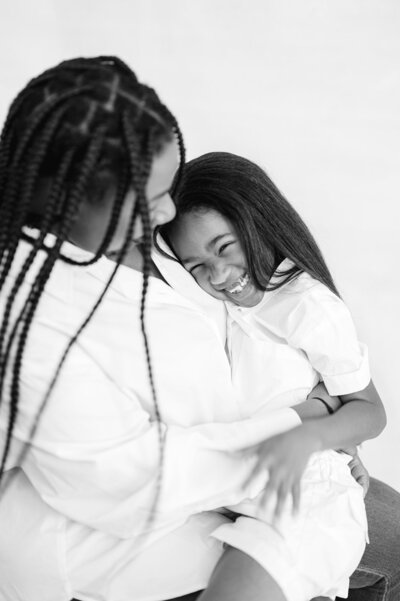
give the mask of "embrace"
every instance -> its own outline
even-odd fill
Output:
[[[32,79],[13,101],[3,129],[0,146],[0,436],[1,448],[0,515],[0,601],[310,601],[315,598],[349,597],[353,601],[396,601],[400,594],[400,494],[368,475],[358,456],[356,445],[380,434],[386,423],[385,410],[371,379],[367,348],[360,343],[349,311],[342,300],[318,246],[302,219],[261,168],[243,157],[215,151],[188,162],[178,122],[153,89],[139,82],[132,70],[116,56],[67,60]]]

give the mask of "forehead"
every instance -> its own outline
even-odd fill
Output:
[[[211,210],[200,210],[187,213],[179,217],[174,223],[171,229],[171,239],[177,252],[186,252],[191,249],[202,250],[206,249],[216,237],[235,233],[233,227],[226,218],[216,211]]]

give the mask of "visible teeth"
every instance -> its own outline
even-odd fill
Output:
[[[250,278],[248,273],[244,274],[246,275],[241,276],[237,282],[230,289],[226,288],[226,291],[231,294],[237,294],[241,292],[245,287],[248,283]]]

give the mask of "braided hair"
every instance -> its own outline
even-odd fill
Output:
[[[103,299],[129,247],[136,219],[140,215],[143,227],[143,283],[140,314],[141,325],[160,443],[158,483],[154,507],[161,487],[163,447],[160,413],[155,389],[145,324],[145,307],[149,273],[152,235],[145,189],[154,156],[176,135],[180,152],[180,166],[174,186],[178,184],[181,167],[184,163],[184,143],[177,121],[159,99],[154,90],[140,83],[129,67],[117,57],[102,57],[70,59],[48,70],[29,82],[12,103],[0,138],[0,293],[6,293],[4,285],[13,263],[20,239],[30,242],[30,250],[7,292],[0,321],[0,404],[7,394],[4,385],[6,373],[11,373],[11,385],[7,395],[9,408],[5,442],[0,465],[0,479],[4,471],[18,413],[21,366],[32,322],[46,284],[57,261],[84,266],[98,261],[108,248],[116,229],[125,197],[131,188],[135,191],[136,201],[131,213],[124,243],[118,254],[115,267],[101,294],[85,319],[67,345],[54,373],[30,432],[31,442],[60,371],[71,348],[90,321]],[[78,261],[63,254],[62,247],[69,235],[84,199],[95,204],[112,183],[115,191],[109,223],[99,247],[89,259]],[[28,292],[22,308],[15,316],[15,298],[39,252],[44,250],[45,258]],[[55,233],[54,244],[48,245],[48,233]],[[38,194],[45,182],[50,182],[45,194]],[[23,460],[30,444],[26,444],[19,460]]]

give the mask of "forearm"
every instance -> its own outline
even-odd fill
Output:
[[[71,428],[67,443],[54,442],[51,433],[59,427],[58,414],[49,412],[43,418],[41,431],[26,459],[24,469],[36,489],[49,506],[69,518],[120,538],[139,536],[150,522],[153,532],[174,526],[193,514],[237,503],[261,490],[264,484],[264,477],[243,487],[257,460],[255,446],[272,436],[298,426],[300,422],[292,409],[286,408],[261,417],[257,416],[235,422],[212,422],[185,427],[162,425],[164,456],[162,468],[161,493],[157,499],[156,514],[154,504],[160,484],[159,439],[157,424],[146,419],[146,413],[137,408],[130,424],[126,423],[127,431],[121,427],[110,442],[110,437],[98,441],[99,432],[103,432],[106,438],[109,421],[101,416],[79,414],[80,428]],[[97,401],[102,392],[98,389]],[[102,390],[107,392],[105,383]]]
[[[327,449],[341,449],[357,445],[363,441],[376,437],[383,429],[386,423],[385,414],[382,407],[362,400],[354,400],[343,405],[333,414],[320,419],[313,419],[304,423],[303,426],[309,429],[316,437],[318,441],[320,450]]]
[[[343,405],[338,397],[329,395],[329,394],[323,382],[319,382],[308,395],[306,400],[299,404],[294,406],[293,409],[299,416],[302,422],[312,419],[327,417],[326,416],[329,412],[329,407],[334,412]]]

